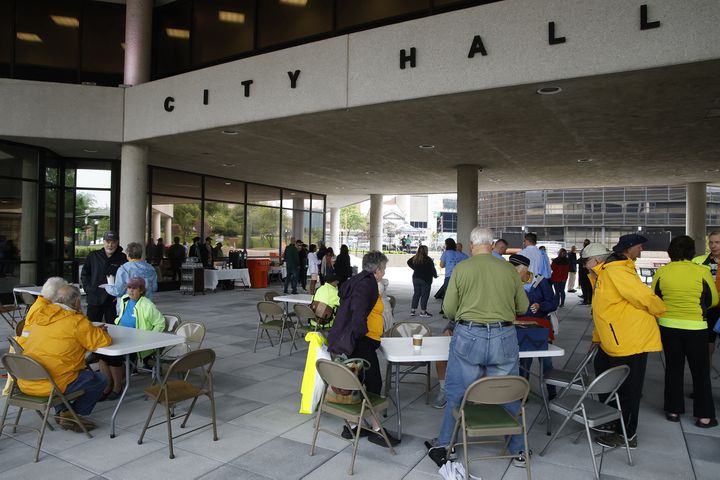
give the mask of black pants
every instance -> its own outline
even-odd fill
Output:
[[[93,322],[103,322],[109,324],[113,324],[117,316],[115,299],[111,304],[96,305],[87,305],[87,317]]]
[[[593,296],[592,286],[588,276],[588,270],[584,267],[579,267],[578,282],[582,291],[583,299],[583,303],[588,304],[592,304],[592,294]]]
[[[369,368],[364,371],[364,384],[368,392],[380,395],[382,388],[382,378],[379,366],[379,362],[376,351],[380,346],[380,342],[365,336],[359,339],[356,342],[354,351],[350,354],[349,358],[360,358],[366,360],[369,364]]]
[[[647,352],[633,355],[618,357],[612,357],[608,355],[600,348],[594,360],[594,365],[596,376],[611,368],[622,365],[626,365],[630,367],[630,371],[628,376],[618,391],[619,394],[623,417],[628,437],[635,435],[637,429],[639,412],[647,361]],[[600,400],[605,401],[607,396],[601,396]],[[622,433],[621,428],[617,433]]]
[[[710,367],[706,344],[708,335],[706,330],[688,330],[669,328],[661,326],[660,330],[666,362],[664,396],[664,408],[666,412],[680,414],[685,412],[684,397],[684,374],[686,357],[692,377],[694,393],[693,406],[693,416],[700,418],[715,418],[715,413],[710,376]]]
[[[411,309],[414,310],[416,309],[419,303],[422,311],[426,311],[431,288],[431,284],[421,278],[413,277],[412,279],[413,283],[414,291],[411,304]]]

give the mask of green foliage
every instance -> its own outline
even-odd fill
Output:
[[[342,230],[350,231],[353,230],[367,230],[368,220],[366,216],[362,214],[358,205],[351,205],[351,206],[340,209],[340,225]]]
[[[200,235],[199,222],[200,224],[200,205],[197,203],[189,203],[187,204],[175,204],[173,207],[174,224],[178,226],[180,231],[179,234],[182,242],[186,241],[191,244],[192,238]]]

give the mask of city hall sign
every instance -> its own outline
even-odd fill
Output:
[[[468,39],[469,47],[466,54],[468,59],[472,59],[478,56],[488,56],[488,51],[481,35],[475,35],[472,39]],[[399,52],[399,67],[402,71],[407,68],[416,68],[417,64],[418,52],[414,46],[407,49],[401,49]],[[642,4],[639,10],[639,28],[641,31],[659,28],[661,24],[660,20],[649,21],[648,5]],[[568,39],[559,32],[555,22],[549,21],[547,27],[547,45],[554,46],[567,43]],[[300,69],[287,72],[289,88],[293,89],[297,88],[301,73]],[[250,97],[252,93],[251,87],[254,83],[254,79],[247,79],[240,82],[243,92],[244,97]],[[164,110],[171,113],[175,108],[175,98],[171,96],[167,96],[164,100]],[[202,92],[202,105],[209,105],[210,101],[210,90],[205,88]]]

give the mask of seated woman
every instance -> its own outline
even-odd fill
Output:
[[[129,328],[136,328],[144,330],[162,332],[165,327],[164,317],[151,300],[145,297],[145,279],[138,277],[132,277],[127,282],[127,293],[118,302],[118,315],[114,324]],[[101,371],[109,380],[106,388],[100,401],[117,399],[120,395],[125,381],[122,357],[99,355],[99,365]],[[137,354],[140,359],[147,357],[153,351],[145,351]]]
[[[329,306],[332,310],[332,315],[329,319],[325,319],[317,328],[326,329],[332,327],[337,309],[340,303],[338,292],[338,280],[334,275],[330,274],[325,277],[325,283],[319,288],[318,288],[313,297],[313,302],[320,302]],[[315,320],[310,320],[310,325],[313,327],[317,326]]]

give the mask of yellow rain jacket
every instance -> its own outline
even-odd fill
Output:
[[[597,276],[594,287],[592,310],[594,323],[593,342],[600,342],[604,352],[611,356],[627,356],[646,352],[661,351],[662,347],[659,329],[655,318],[664,314],[666,310],[664,303],[650,288],[641,281],[636,271],[634,261],[626,259],[602,263],[592,269]]]
[[[39,311],[47,309],[54,309],[59,310],[63,308],[50,302],[41,296],[38,296],[36,300],[29,309],[26,315],[22,335],[16,338],[19,344],[24,347],[25,342],[30,332],[36,316]]]
[[[49,303],[46,308],[38,309],[36,313],[24,347],[24,354],[36,360],[46,368],[61,391],[65,391],[68,385],[76,379],[80,370],[85,368],[85,353],[110,345],[113,340],[107,332],[92,325],[88,318],[81,313],[67,310]],[[33,381],[19,380],[18,385],[25,394],[36,396],[49,395],[51,387],[49,382],[42,380]]]

